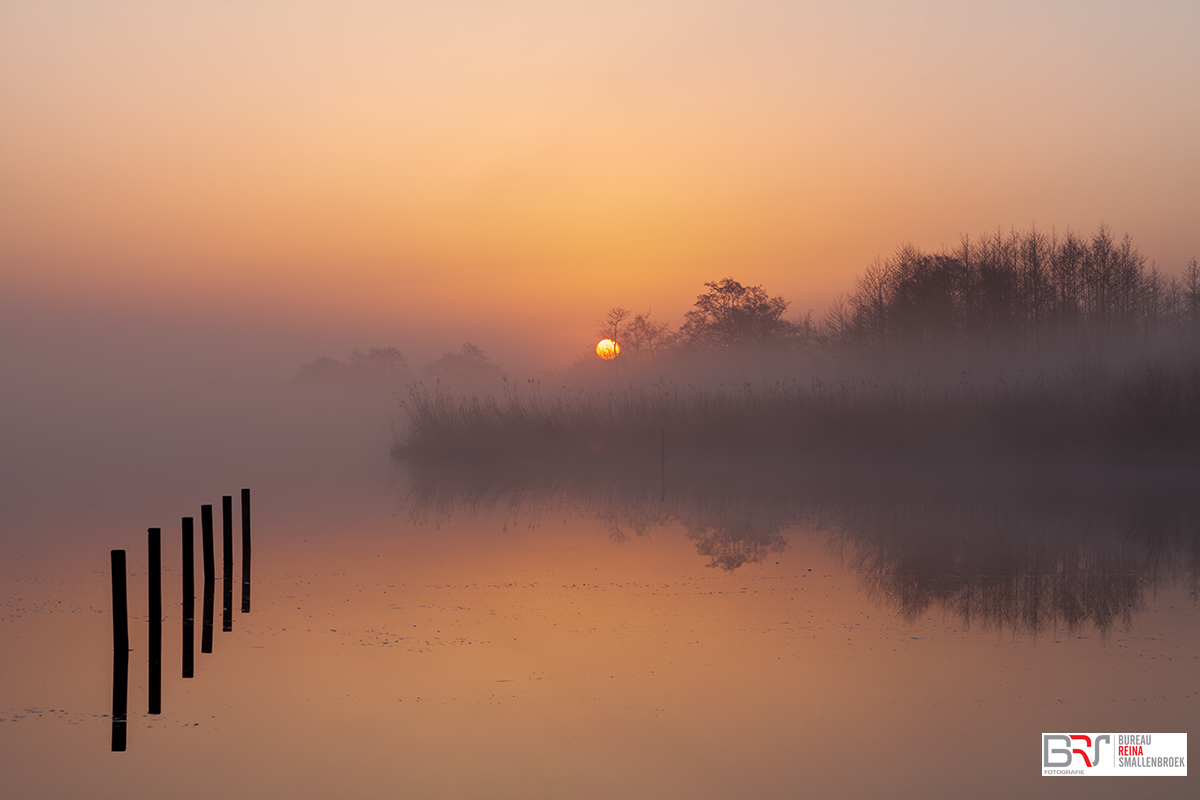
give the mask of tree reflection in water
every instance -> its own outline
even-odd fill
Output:
[[[566,514],[590,516],[607,522],[614,543],[677,523],[711,567],[731,571],[786,550],[789,530],[826,531],[831,551],[860,577],[866,591],[910,623],[936,610],[957,617],[962,624],[1035,634],[1054,629],[1108,631],[1115,626],[1128,627],[1154,591],[1184,579],[1195,597],[1200,573],[1200,502],[1193,489],[1197,475],[1192,468],[1097,469],[1080,465],[1039,469],[976,465],[788,465],[753,463],[694,463],[672,471],[663,500],[653,470],[599,462],[589,465],[505,464],[503,468],[449,462],[406,464],[406,504],[414,522],[437,523],[456,514],[499,514],[508,523],[534,524]]]

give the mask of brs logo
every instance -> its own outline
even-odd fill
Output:
[[[1092,768],[1099,763],[1101,742],[1107,742],[1111,745],[1111,738],[1109,734],[1095,736],[1094,749],[1091,756],[1083,749],[1072,746],[1074,741],[1079,741],[1089,748],[1093,747],[1092,737],[1081,734],[1043,734],[1043,768],[1056,768],[1071,767],[1075,754],[1081,756],[1086,767]],[[1058,756],[1065,756],[1065,760],[1051,761],[1051,755]],[[1066,746],[1051,748],[1052,740]]]

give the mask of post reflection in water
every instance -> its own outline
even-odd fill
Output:
[[[194,575],[194,521],[192,517],[183,517],[182,522],[182,678],[194,678],[194,614],[195,598]]]
[[[202,632],[201,653],[213,653],[213,627],[215,584],[215,574],[213,531],[212,505],[202,505],[201,513],[202,527],[202,542],[204,575]]]
[[[548,511],[571,507],[607,522],[614,543],[669,525],[679,525],[711,568],[732,571],[787,549],[789,528],[825,531],[830,550],[859,576],[864,590],[910,624],[934,608],[959,618],[962,624],[1035,634],[1059,628],[1105,630],[1130,624],[1152,591],[1182,578],[1195,594],[1200,573],[1200,500],[1189,488],[1195,476],[1174,467],[1152,475],[1112,470],[1058,470],[1032,476],[1028,469],[974,465],[933,468],[871,469],[764,468],[728,463],[680,465],[669,500],[663,499],[659,480],[605,481],[614,470],[463,468],[446,464],[409,464],[406,503],[415,522],[464,513],[493,513],[534,519]]]

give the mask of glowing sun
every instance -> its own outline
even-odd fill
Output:
[[[596,352],[599,357],[605,360],[612,360],[619,354],[620,348],[618,344],[611,339],[606,338],[600,341],[596,347]]]

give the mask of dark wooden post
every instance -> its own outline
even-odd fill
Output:
[[[201,512],[202,542],[204,569],[204,590],[201,653],[213,653],[213,620],[215,584],[215,568],[214,559],[212,505],[202,505]]]
[[[183,517],[182,522],[182,616],[183,620],[182,659],[182,678],[194,678],[194,615],[195,597],[194,574],[194,521],[192,517]]]
[[[161,571],[161,530],[157,528],[148,528],[148,563],[149,567],[148,582],[148,648],[149,652],[148,667],[148,714],[161,714],[161,702],[162,682],[161,678],[162,658],[162,625],[163,621],[162,606]]]
[[[126,554],[124,550],[112,550],[110,555],[113,599],[113,674],[111,751],[115,752],[126,751],[126,721],[128,690],[128,673],[129,651],[126,572]]]
[[[124,550],[112,550],[111,555],[113,603],[113,619],[114,651],[129,651],[127,607],[126,554]]]
[[[250,611],[251,582],[251,528],[250,505],[250,491],[247,487],[241,490],[242,556],[242,581],[241,610],[244,614]]]
[[[223,631],[232,631],[233,567],[232,549],[233,545],[232,518],[232,496],[222,496],[222,512],[223,534],[222,548],[223,560]]]

